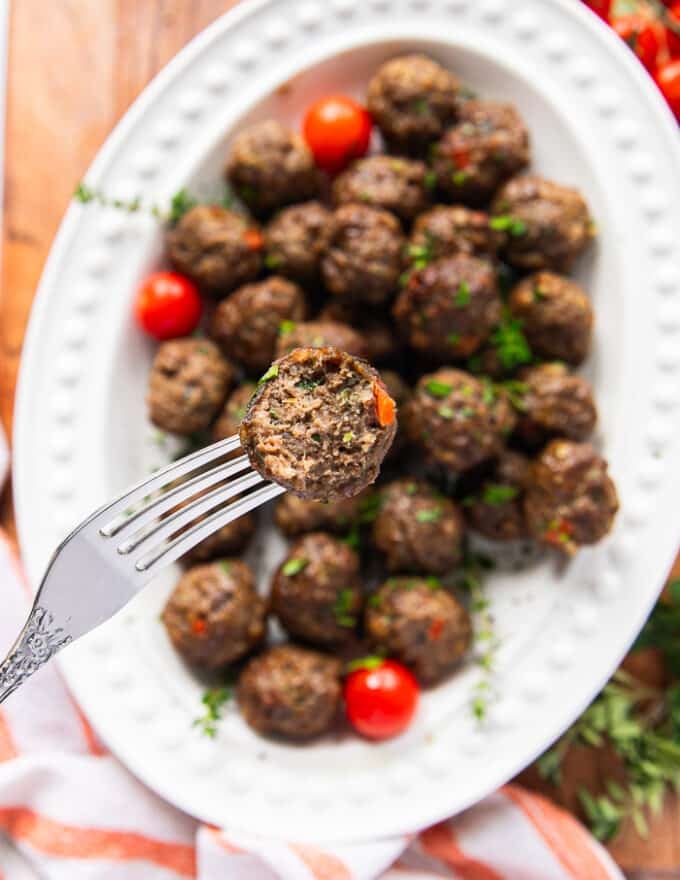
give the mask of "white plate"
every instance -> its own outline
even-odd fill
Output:
[[[496,575],[490,587],[502,645],[497,682],[499,697],[487,726],[480,729],[470,719],[469,700],[477,670],[469,669],[426,696],[415,727],[397,741],[374,746],[353,737],[299,748],[268,743],[250,732],[235,713],[229,713],[215,741],[204,740],[190,724],[199,712],[200,684],[187,673],[170,649],[157,616],[175,574],[152,586],[116,619],[64,653],[62,665],[74,693],[109,746],[142,779],[171,802],[212,823],[300,839],[357,839],[415,829],[469,805],[519,771],[564,729],[606,680],[644,620],[668,570],[678,538],[680,357],[680,150],[676,126],[632,53],[574,0],[263,0],[242,4],[194,41],[150,86],[114,132],[87,177],[111,194],[165,202],[179,187],[217,187],[229,132],[249,114],[296,121],[301,107],[328,90],[361,93],[377,64],[396,52],[420,47],[449,65],[478,92],[515,101],[531,128],[536,170],[585,191],[600,228],[599,246],[579,267],[597,312],[596,347],[588,367],[601,408],[601,436],[623,503],[613,535],[559,572],[550,561],[522,576]],[[79,518],[158,462],[160,451],[149,446],[143,395],[152,349],[132,324],[131,302],[136,282],[159,258],[160,234],[151,218],[72,206],[54,245],[33,312],[22,364],[15,435],[15,486],[20,536],[30,577],[36,585],[53,546]],[[268,545],[264,567],[281,557],[280,545]]]

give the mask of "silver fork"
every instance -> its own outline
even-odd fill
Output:
[[[53,555],[36,595],[29,617],[15,644],[0,667],[0,703],[62,648],[101,624],[122,608],[147,582],[213,532],[285,491],[281,486],[268,482],[252,469],[246,455],[232,458],[240,444],[238,435],[197,451],[158,471],[88,517],[62,542]]]

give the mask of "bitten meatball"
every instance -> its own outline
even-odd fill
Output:
[[[525,278],[514,287],[509,298],[509,308],[514,317],[522,321],[523,330],[533,352],[543,358],[561,360],[573,365],[579,365],[585,358],[590,350],[594,315],[589,299],[579,284],[571,279],[543,270]]]
[[[412,393],[410,388],[398,373],[391,370],[381,370],[381,377],[390,395],[395,402],[397,407],[397,413],[407,406],[412,397]],[[387,459],[393,461],[402,453],[408,444],[408,440],[405,429],[399,424],[393,444],[388,453]]]
[[[463,519],[456,505],[425,482],[404,478],[388,484],[381,492],[381,503],[373,528],[373,543],[384,554],[388,570],[396,572],[415,572],[437,574],[447,573],[460,561],[462,553]]]
[[[217,531],[211,534],[183,556],[182,561],[188,564],[195,564],[238,554],[243,551],[255,533],[257,520],[253,513],[247,513],[242,516],[223,526]]]
[[[516,428],[516,436],[530,448],[538,448],[551,438],[562,437],[574,440],[584,440],[592,434],[597,420],[597,412],[590,384],[580,376],[572,375],[563,363],[548,363],[523,370],[519,378],[523,386],[519,403],[520,407]]]
[[[501,183],[524,168],[529,163],[529,134],[518,112],[512,105],[480,100],[469,100],[461,105],[457,123],[447,131],[433,149],[432,166],[437,178],[438,189],[454,201],[475,205],[483,204],[489,200]]]
[[[266,267],[282,275],[303,283],[315,282],[319,274],[323,231],[330,215],[329,210],[318,201],[309,201],[283,210],[274,216],[264,230],[266,252],[264,260]]]
[[[263,378],[243,420],[240,431],[241,443],[253,466],[262,476],[290,489],[300,496],[321,501],[356,495],[375,479],[396,432],[395,406],[377,372],[366,362],[333,348],[297,349],[275,362]]]
[[[283,627],[292,637],[321,646],[337,645],[348,640],[354,634],[362,606],[362,590],[358,556],[347,544],[321,532],[304,535],[292,545],[286,558],[275,573],[272,583],[271,608]]]
[[[430,459],[455,472],[462,472],[500,453],[515,424],[515,416],[505,393],[495,391],[488,382],[481,381],[469,374],[452,368],[443,368],[434,373],[422,376],[417,385],[412,399],[405,409],[404,419],[409,437],[424,450]]]
[[[281,321],[303,321],[307,310],[304,295],[297,285],[285,279],[273,276],[260,282],[243,286],[220,303],[215,310],[210,327],[210,334],[230,357],[244,366],[249,372],[262,373],[274,359]]]
[[[574,554],[581,545],[595,544],[610,531],[619,505],[616,487],[607,472],[607,463],[589,443],[576,443],[566,440],[552,440],[531,466],[524,504],[529,530],[534,537],[570,555]]]
[[[162,621],[175,648],[187,662],[206,669],[218,669],[242,657],[262,642],[265,632],[265,603],[256,593],[253,573],[245,563],[237,560],[223,560],[214,563],[193,567],[183,575],[169,599],[162,613]]]
[[[458,205],[437,205],[419,216],[414,223],[407,252],[411,263],[417,267],[419,262],[425,261],[429,262],[438,258],[463,253],[490,258],[494,257],[504,238],[504,234],[491,228],[489,224],[489,218],[486,213]]]
[[[216,345],[208,340],[199,338],[172,339],[162,343],[158,350],[151,369],[147,397],[150,419],[157,427],[176,434],[189,435],[206,429],[220,408],[233,382],[234,370],[222,355]]]
[[[393,310],[394,317],[409,345],[430,359],[445,363],[452,358],[462,358],[471,355],[489,335],[500,319],[502,308],[494,271],[489,263],[467,254],[461,253],[454,256],[439,259],[412,273],[396,301]]]
[[[587,247],[594,235],[594,226],[586,203],[578,191],[534,175],[515,177],[507,182],[498,193],[492,205],[492,225],[508,232],[504,254],[510,264],[522,269],[550,269],[560,272],[568,271],[576,259]]]
[[[241,421],[245,415],[248,404],[256,389],[256,385],[251,382],[245,382],[232,392],[227,399],[221,412],[212,429],[212,436],[214,441],[228,439],[238,433]]]
[[[426,182],[427,165],[420,161],[382,155],[377,155],[356,161],[334,181],[332,193],[335,204],[362,203],[391,211],[405,221],[409,221],[426,208],[429,200]]]
[[[459,664],[471,645],[472,627],[469,612],[449,593],[443,589],[436,578],[395,577],[389,579],[369,600],[366,616],[366,631],[378,650],[400,661],[410,668],[424,685],[432,685],[441,680]]]
[[[447,125],[452,122],[456,114],[459,83],[456,77],[436,62],[424,55],[411,54],[397,57],[383,64],[369,83],[367,98],[368,109],[379,127],[387,143],[395,149],[415,153],[421,153],[428,144],[438,138]]]
[[[324,231],[323,254],[321,264],[322,278],[329,292],[340,299],[372,305],[380,305],[391,299],[397,287],[402,265],[402,256],[404,241],[399,222],[391,213],[359,204],[347,204],[336,209]]]
[[[467,521],[472,528],[489,539],[500,541],[516,540],[526,536],[527,530],[523,507],[523,497],[528,478],[529,460],[524,456],[511,450],[503,450],[482,482],[478,490],[463,499],[463,507]]]
[[[302,202],[315,196],[319,186],[319,176],[310,150],[301,136],[275,120],[265,120],[252,125],[236,136],[233,142],[226,168],[226,176],[241,200],[258,216],[266,215],[281,207],[294,202]]]
[[[295,740],[311,739],[325,732],[331,727],[338,713],[341,698],[340,663],[338,659],[292,645],[282,645],[270,649],[249,662],[239,680],[237,692],[238,706],[246,722],[260,734]]]
[[[366,342],[360,333],[347,324],[330,321],[313,321],[296,324],[281,326],[276,352],[277,357],[281,357],[296,348],[310,348],[333,347],[358,357],[366,357],[368,353]]]
[[[261,268],[263,237],[256,225],[239,213],[214,205],[200,205],[188,211],[166,235],[167,254],[173,267],[185,274],[197,283],[205,293],[215,296],[222,296],[238,286],[256,278]]]
[[[344,498],[331,502],[321,502],[303,499],[289,492],[284,495],[277,503],[274,514],[276,524],[286,536],[295,537],[301,534],[322,530],[342,534],[350,530],[353,524],[358,521],[368,493],[362,493],[351,498]]]

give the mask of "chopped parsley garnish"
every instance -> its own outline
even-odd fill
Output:
[[[452,333],[446,336],[446,343],[454,347],[460,343],[461,339],[461,335],[456,333]]]
[[[198,201],[183,188],[173,195],[170,205],[170,210],[168,219],[171,224],[177,223],[186,213],[197,205]]]
[[[297,382],[295,387],[305,390],[310,391],[322,384],[323,384],[323,380],[319,379],[302,379]]]
[[[349,431],[345,433],[344,432],[342,439],[343,443],[350,443],[354,438],[354,433],[355,432]]]
[[[210,738],[214,738],[217,733],[217,723],[222,717],[222,710],[224,706],[232,697],[232,688],[229,686],[222,686],[209,689],[204,694],[201,701],[205,709],[204,714],[195,720],[192,726],[198,727],[203,734]]]
[[[495,400],[495,393],[494,389],[493,384],[488,377],[483,377],[482,381],[483,383],[483,388],[482,399],[484,404],[489,405],[493,404]]]
[[[282,573],[286,576],[293,576],[301,572],[308,564],[309,560],[305,558],[291,558],[285,562],[282,568]]]
[[[521,365],[530,363],[532,359],[532,353],[522,328],[522,321],[511,317],[507,313],[493,332],[490,338],[491,343],[495,348],[502,366],[506,369],[513,369]]]
[[[269,409],[269,414],[270,420],[276,422],[280,420],[280,419],[279,415],[277,411],[273,409]],[[241,416],[242,420],[243,416]]]
[[[405,487],[406,495],[412,496],[416,494],[418,490],[417,483],[408,483]]]
[[[381,605],[381,597],[378,593],[374,593],[367,598],[367,605],[371,607],[376,608]]]
[[[83,182],[79,182],[73,194],[74,199],[84,204],[91,202],[96,199],[96,194],[93,189]]]
[[[363,524],[372,523],[376,518],[381,508],[383,500],[380,492],[373,492],[361,499],[359,507],[359,522]]]
[[[360,658],[358,658],[349,662],[346,667],[347,674],[355,671],[364,669],[369,670],[375,669],[381,666],[384,662],[384,658],[378,655],[371,655]]]
[[[280,265],[282,261],[281,257],[275,254],[269,253],[264,256],[264,264],[266,268],[271,270],[276,269]]]
[[[318,433],[313,433],[312,435],[311,433],[311,438],[314,442],[319,443],[321,443],[322,439],[321,435]]]
[[[505,215],[500,215],[490,218],[489,223],[490,228],[496,231],[507,231],[512,237],[520,237],[527,233],[527,226],[525,222],[506,213]]]
[[[263,375],[258,382],[258,386],[259,385],[263,384],[278,376],[278,365],[273,364]]]
[[[111,198],[101,191],[91,187],[84,182],[80,182],[77,186],[73,194],[73,198],[83,204],[91,203],[95,201],[105,207],[111,207],[127,211],[131,213],[139,211],[141,207],[141,198],[138,196],[129,200],[125,200],[117,198]],[[161,216],[161,211],[156,205],[150,209],[153,216]]]
[[[422,98],[418,98],[411,102],[411,105],[414,112],[419,115],[427,115],[430,111],[429,103],[426,99]]]
[[[501,505],[516,498],[518,494],[518,488],[509,485],[486,483],[483,489],[482,500],[486,504],[493,506]]]
[[[454,410],[450,407],[446,405],[441,405],[438,410],[438,413],[442,418],[447,419],[453,419],[455,414]]]
[[[528,409],[525,397],[528,391],[528,385],[518,380],[505,380],[497,386],[505,391],[512,406],[520,412],[524,412]]]
[[[437,380],[428,380],[425,384],[425,388],[430,395],[437,398],[444,398],[453,390],[451,385]]]
[[[538,302],[546,299],[546,293],[542,290],[538,284],[534,284],[532,292],[534,302]]]
[[[442,586],[441,582],[439,578],[435,576],[427,576],[424,580],[428,587],[432,590],[436,590],[441,588]]]
[[[454,302],[457,307],[465,307],[470,303],[471,295],[470,287],[467,281],[462,281],[457,290],[454,297]]]
[[[333,610],[336,621],[339,626],[352,628],[356,623],[356,617],[351,613],[355,604],[354,599],[354,592],[350,589],[343,589],[338,594]]]
[[[231,565],[229,561],[225,560],[222,560],[218,562],[219,567],[224,574],[229,574],[231,571]]]
[[[283,335],[291,333],[295,328],[296,324],[293,320],[285,319],[279,322],[279,334]]]
[[[430,523],[437,522],[441,518],[442,512],[441,506],[438,506],[434,508],[420,510],[416,512],[415,517],[416,521],[420,523]]]
[[[413,268],[417,270],[424,268],[434,259],[436,242],[435,237],[428,230],[424,230],[424,234],[425,244],[412,244],[408,245],[406,251],[407,255],[413,262]]]
[[[468,173],[463,170],[459,169],[454,171],[452,175],[452,180],[455,186],[460,186],[464,185],[468,178]]]
[[[434,190],[437,184],[437,176],[435,172],[430,170],[425,173],[423,180],[425,186],[429,190]]]
[[[461,418],[470,418],[474,416],[475,412],[474,408],[470,407],[465,407],[459,411]]]

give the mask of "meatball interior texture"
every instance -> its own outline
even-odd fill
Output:
[[[377,155],[358,160],[336,178],[333,184],[333,198],[336,204],[361,203],[388,210],[406,221],[410,221],[427,207],[429,200],[426,179],[427,167],[423,162],[403,158]]]
[[[490,227],[490,218],[485,212],[471,209],[461,205],[438,205],[416,217],[409,242],[408,255],[414,264],[421,260],[431,261],[461,253],[490,258],[494,257],[505,238],[504,233]]]
[[[277,503],[275,509],[275,522],[279,529],[288,536],[293,537],[309,532],[322,530],[342,534],[350,530],[353,524],[358,521],[367,493],[361,493],[351,498],[341,498],[331,502],[322,502],[300,498],[289,491]]]
[[[151,421],[161,429],[181,435],[191,435],[208,427],[222,405],[234,379],[234,371],[229,362],[224,358],[215,344],[206,339],[194,338],[182,338],[163,342],[159,347],[151,369],[147,397],[147,402]]]
[[[423,376],[418,382],[411,402],[405,409],[404,419],[409,437],[426,452],[430,459],[457,473],[465,471],[484,461],[499,455],[515,424],[515,415],[505,393],[494,390],[490,383],[482,381],[462,371],[451,368],[442,368],[434,373]]]
[[[238,433],[241,421],[245,415],[248,404],[256,389],[255,382],[245,382],[232,392],[226,401],[222,410],[212,428],[212,436],[214,441],[227,439]]]
[[[322,646],[335,645],[348,641],[356,628],[363,602],[358,556],[347,544],[321,532],[315,532],[304,536],[292,545],[286,558],[275,573],[272,584],[271,607],[283,627],[290,635],[303,641]]]
[[[527,535],[527,530],[523,506],[524,491],[528,482],[529,468],[529,460],[522,454],[509,450],[504,450],[493,464],[491,472],[482,482],[478,490],[463,499],[463,507],[467,521],[473,529],[491,540],[502,541],[509,541],[521,539]]]
[[[190,277],[209,295],[220,296],[257,277],[261,268],[263,239],[256,225],[239,213],[214,205],[199,205],[189,210],[166,235],[166,246],[169,259],[174,268]]]
[[[210,327],[210,335],[229,356],[244,366],[249,372],[262,373],[274,359],[281,321],[302,321],[306,314],[306,303],[302,289],[289,280],[274,275],[264,280],[241,287],[217,305]]]
[[[525,501],[525,511],[530,532],[536,539],[553,546],[569,555],[575,553],[579,546],[596,543],[610,531],[619,505],[615,486],[607,472],[607,463],[589,443],[577,443],[562,439],[551,441],[531,465]]]
[[[392,577],[371,597],[366,614],[366,626],[367,634],[378,650],[396,658],[411,668],[419,680],[427,686],[440,681],[459,664],[471,645],[472,627],[469,613],[453,596],[444,589],[436,578]]]
[[[297,349],[275,362],[266,374],[250,404],[240,430],[241,443],[255,469],[265,477],[286,487],[302,497],[325,501],[339,497],[355,495],[375,480],[396,432],[396,419],[393,414],[394,405],[377,372],[366,362],[332,348]],[[387,400],[392,406],[392,420],[381,423],[380,411]]]
[[[265,602],[256,594],[253,573],[245,563],[238,560],[223,560],[212,564],[200,565],[190,569],[183,575],[169,599],[162,613],[162,620],[174,646],[187,662],[208,669],[217,669],[241,658],[261,643],[265,634]]]
[[[520,381],[524,387],[521,396],[521,407],[516,428],[516,436],[532,449],[542,445],[548,440],[557,437],[583,441],[592,434],[597,420],[597,412],[590,385],[583,377],[570,374],[567,367],[560,363],[548,363],[524,370],[520,375]]]
[[[594,318],[593,309],[587,296],[579,284],[571,279],[546,271],[539,271],[522,280],[512,289],[509,299],[509,307],[513,316],[522,321],[522,328],[532,350],[537,355],[544,358],[561,360],[572,365],[579,365],[586,357],[590,350]]]
[[[311,151],[301,136],[275,120],[266,120],[251,125],[234,139],[226,168],[227,178],[239,197],[256,216],[265,216],[277,209],[294,202],[304,201],[315,196],[319,187],[319,174],[316,168]]]
[[[455,117],[458,106],[459,83],[456,77],[442,66],[425,55],[415,53],[396,57],[388,61],[381,66],[369,83],[367,95],[368,108],[387,142],[391,147],[413,153],[421,153],[430,142],[439,137],[444,129]]]
[[[411,347],[433,359],[446,363],[452,359],[466,357],[473,354],[500,321],[502,308],[494,271],[490,263],[463,252],[450,257],[442,258],[412,273],[394,305],[393,315]]]
[[[298,740],[305,740],[321,735],[331,727],[338,713],[341,698],[340,663],[335,658],[293,645],[281,645],[268,650],[248,663],[239,680],[237,694],[239,708],[246,722],[255,730],[263,735]]]
[[[273,217],[265,229],[266,252],[264,260],[266,267],[302,283],[314,282],[317,278],[319,273],[323,231],[331,212],[319,201],[310,201],[283,209]]]
[[[277,358],[289,353],[296,348],[315,348],[332,347],[364,359],[368,353],[368,348],[363,336],[358,331],[347,324],[333,321],[314,321],[295,324],[293,322],[281,324],[276,352]]]
[[[437,574],[446,574],[460,561],[462,555],[463,519],[456,505],[425,482],[408,479],[400,479],[390,483],[381,490],[379,511],[373,525],[373,543],[385,556],[387,568],[394,572],[415,572]]]

